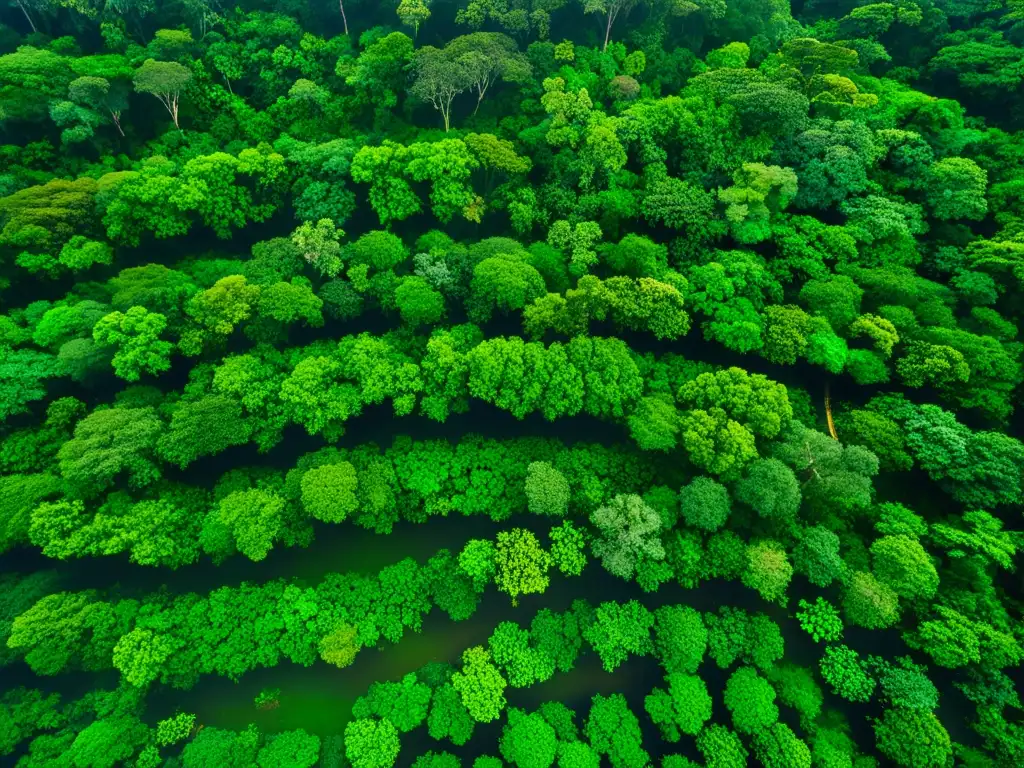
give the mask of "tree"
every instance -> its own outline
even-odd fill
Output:
[[[454,755],[444,752],[436,753],[431,750],[417,758],[413,764],[414,768],[460,768],[461,764],[460,759]]]
[[[764,599],[785,604],[786,600],[785,594],[793,573],[793,567],[789,562],[784,548],[775,541],[765,540],[747,547],[748,566],[742,577],[743,584],[758,591]]]
[[[928,169],[926,187],[928,194],[928,200],[934,216],[938,219],[983,219],[989,209],[985,197],[988,174],[971,159],[956,157],[947,157],[936,162]]]
[[[547,573],[552,563],[551,557],[540,545],[533,533],[525,529],[518,528],[513,530],[498,532],[495,550],[495,582],[499,590],[511,595],[513,605],[517,605],[519,596],[523,594],[541,594],[548,588],[549,580]]]
[[[113,260],[113,248],[107,243],[87,238],[81,235],[75,235],[66,243],[62,246],[58,259],[59,263],[75,272],[83,271],[96,264],[109,265]]]
[[[129,759],[144,740],[143,733],[145,729],[136,718],[128,716],[113,716],[97,719],[78,732],[65,755],[69,764],[77,766],[95,766],[95,768],[110,768]]]
[[[404,25],[414,27],[414,34],[418,37],[418,30],[421,23],[425,21],[430,17],[431,13],[425,0],[401,0],[396,12]]]
[[[697,736],[697,746],[704,757],[708,768],[741,768],[747,765],[748,754],[739,736],[725,726],[718,724],[711,724],[703,729]]]
[[[848,570],[840,554],[840,541],[837,535],[823,526],[815,526],[805,529],[794,552],[794,564],[797,570],[806,575],[809,581],[819,587],[826,587],[836,580],[842,580]]]
[[[939,691],[927,676],[927,667],[915,664],[909,656],[896,659],[894,663],[875,657],[869,657],[869,664],[877,676],[882,697],[893,706],[923,711],[932,711],[938,708]]]
[[[919,768],[939,768],[948,764],[952,754],[952,747],[949,734],[933,713],[894,707],[885,710],[881,718],[874,722],[876,741],[879,751],[899,766]]]
[[[834,693],[850,701],[864,703],[869,702],[877,683],[868,673],[866,664],[861,661],[857,652],[844,645],[839,646],[828,646],[820,662],[820,668],[823,679],[831,686]]]
[[[565,517],[570,499],[570,488],[565,476],[548,462],[531,462],[527,469],[525,489],[528,507],[530,513],[556,517]]]
[[[631,579],[640,559],[662,560],[666,554],[658,536],[661,528],[661,519],[657,512],[645,503],[641,497],[634,495],[616,495],[608,506],[598,508],[591,513],[591,521],[599,530],[601,535],[593,544],[594,553],[602,559],[602,564],[611,574],[623,579]]]
[[[195,725],[196,715],[187,713],[179,713],[157,723],[156,739],[159,746],[167,746],[175,744],[189,737]]]
[[[320,756],[320,738],[301,729],[277,733],[269,738],[265,746],[261,748],[257,756],[257,763],[260,768],[311,768],[318,763]]]
[[[206,395],[198,400],[179,402],[172,413],[169,427],[157,442],[157,452],[162,459],[184,468],[203,456],[213,456],[232,446],[245,444],[252,435],[253,425],[244,416],[242,404],[232,398],[221,395]]]
[[[578,276],[586,274],[592,266],[596,264],[598,260],[596,245],[604,234],[596,222],[583,221],[574,225],[566,220],[558,220],[553,223],[548,232],[547,241],[549,245],[562,251],[569,256],[570,269],[573,274]]]
[[[475,539],[468,542],[458,557],[459,569],[469,577],[478,592],[482,592],[494,577],[496,569],[496,552],[494,544],[489,540]]]
[[[599,13],[605,16],[605,31],[604,42],[602,50],[607,50],[612,28],[620,15],[624,17],[637,5],[639,0],[580,0],[585,13]]]
[[[729,495],[727,489],[715,480],[705,477],[696,477],[681,489],[679,495],[680,510],[687,524],[705,531],[712,532],[722,527],[728,518],[731,508]]]
[[[476,722],[463,702],[458,691],[448,682],[434,690],[427,722],[429,735],[436,740],[448,739],[457,746],[465,744],[472,736]]]
[[[303,474],[301,484],[301,498],[303,507],[312,517],[326,522],[337,523],[341,522],[358,508],[358,500],[356,493],[358,480],[355,468],[348,461],[314,468]]]
[[[399,733],[407,733],[417,728],[426,720],[432,691],[428,686],[417,681],[415,674],[411,673],[404,676],[400,682],[376,682],[371,685],[366,695],[357,699],[352,710],[354,718],[368,718],[377,717],[392,723]]]
[[[129,484],[135,487],[144,487],[159,478],[160,472],[154,456],[154,448],[159,434],[165,428],[153,408],[115,408],[91,412],[76,425],[74,437],[63,445],[57,455],[61,474],[74,493],[82,498],[89,498],[103,491],[122,473],[126,473]]]
[[[459,694],[463,704],[474,721],[488,723],[498,718],[506,703],[504,693],[506,682],[497,669],[491,662],[489,653],[480,645],[462,652],[462,669],[454,674],[451,681],[452,686]]]
[[[184,334],[179,346],[186,355],[197,355],[202,349],[203,345],[209,342],[222,342],[233,332],[238,324],[249,318],[256,307],[261,293],[259,286],[249,285],[242,275],[233,275],[219,279],[211,288],[193,295],[186,307],[186,312],[195,322],[197,328]]]
[[[666,678],[668,690],[656,688],[645,699],[645,708],[654,724],[657,725],[663,736],[668,742],[679,742],[682,733],[694,736],[703,728],[705,722],[711,718],[712,701],[704,682],[700,677],[678,673],[670,673]]]
[[[934,596],[939,586],[939,576],[929,555],[917,540],[908,536],[898,535],[879,538],[871,546],[871,551],[875,574],[881,582],[889,586],[899,595],[906,598],[928,600]]]
[[[566,520],[560,525],[550,529],[549,534],[552,542],[550,552],[552,562],[562,574],[572,576],[580,576],[587,562],[584,552],[586,544],[583,531],[575,527],[570,520]]]
[[[584,730],[593,750],[600,755],[606,755],[612,768],[630,768],[634,766],[647,765],[650,759],[648,753],[643,749],[639,721],[629,708],[625,698],[620,694],[613,694],[607,697],[598,694],[593,697],[591,709]]]
[[[395,291],[395,299],[403,321],[413,327],[424,324],[431,325],[438,322],[444,316],[445,306],[442,294],[430,286],[424,278],[417,276],[406,276],[400,281]]]
[[[810,668],[793,664],[783,663],[775,666],[766,673],[776,690],[781,704],[791,707],[799,713],[802,725],[814,722],[821,714],[824,701],[824,696]]]
[[[837,441],[794,420],[782,434],[782,438],[772,446],[773,457],[781,460],[797,473],[805,503],[817,510],[843,512],[865,508],[871,504],[873,488],[871,478],[878,473],[878,458],[860,445],[843,446]]]
[[[718,199],[725,207],[724,217],[734,238],[741,243],[750,244],[761,242],[770,236],[770,220],[787,207],[797,193],[797,176],[793,169],[777,166],[767,166],[761,163],[745,163],[733,176],[734,185],[718,191]]]
[[[651,629],[654,623],[654,616],[641,604],[634,600],[624,604],[609,602],[601,603],[594,613],[592,622],[584,628],[583,636],[592,646],[600,658],[605,671],[612,672],[624,662],[630,653],[640,656],[650,653],[653,648],[650,635]]]
[[[346,84],[359,90],[367,101],[373,103],[375,99],[379,101],[379,109],[388,110],[398,105],[398,94],[404,90],[407,77],[407,69],[414,56],[414,41],[402,32],[393,32],[375,40],[364,48],[353,67],[345,77]]]
[[[654,611],[653,640],[654,652],[667,674],[676,673],[695,674],[703,659],[707,646],[708,633],[698,612],[690,606],[661,606]]]
[[[483,259],[473,268],[468,309],[471,320],[482,324],[489,321],[495,309],[505,313],[522,310],[527,304],[544,295],[546,290],[544,280],[537,270],[518,255],[508,253]]]
[[[530,646],[530,633],[511,622],[501,622],[488,640],[490,651],[496,665],[502,670],[510,685],[514,687],[526,687],[550,678],[555,670],[554,659],[539,649]]]
[[[531,66],[527,57],[520,53],[514,40],[502,33],[475,32],[452,39],[444,49],[451,55],[456,57],[467,56],[467,74],[477,95],[476,114],[490,87],[499,79],[509,82],[518,83],[527,81],[531,73]]]
[[[83,591],[77,593],[59,592],[44,596],[15,618],[11,624],[7,645],[11,649],[24,654],[24,659],[34,673],[53,676],[72,664],[95,668],[108,667],[114,645],[121,633],[128,633],[126,625],[132,616],[132,608],[137,608],[137,604],[130,604],[119,622],[111,606],[98,600],[95,592]],[[118,637],[109,637],[111,631],[118,633]]]
[[[510,708],[508,715],[508,721],[503,730],[500,745],[501,755],[516,768],[549,768],[555,761],[557,742],[555,731],[540,714],[535,712],[528,714],[516,708]]]
[[[342,622],[320,639],[318,646],[320,657],[326,662],[340,668],[346,667],[353,663],[361,647],[358,638],[358,630],[355,626]]]
[[[749,734],[756,734],[769,728],[778,720],[779,711],[775,703],[776,695],[770,684],[751,667],[741,667],[732,674],[726,684],[724,695],[725,706],[731,711],[734,726],[738,732]]]
[[[59,375],[65,371],[67,362],[59,357],[32,350],[15,350],[0,345],[0,417],[6,419],[10,416],[28,411],[31,402],[45,398],[46,393],[45,380]],[[69,341],[64,348],[74,343]]]
[[[864,292],[851,278],[844,275],[839,275],[826,278],[814,278],[805,283],[800,292],[800,300],[812,313],[821,315],[827,319],[832,329],[841,332],[849,327],[860,315],[861,300]]]
[[[378,720],[369,718],[351,720],[345,727],[345,753],[354,768],[391,768],[397,759],[400,748],[398,732],[389,720]]]
[[[429,46],[424,46],[417,49],[413,62],[416,78],[410,89],[411,95],[424,102],[428,102],[442,115],[446,134],[449,130],[452,103],[456,97],[470,88],[474,81],[472,68],[475,58],[472,54],[464,54],[457,56],[448,51]],[[425,8],[421,0],[403,0],[403,4],[416,3]]]
[[[838,611],[831,603],[819,596],[812,604],[803,599],[799,600],[799,609],[795,614],[802,629],[810,634],[815,642],[833,642],[842,638],[843,624]]]
[[[180,93],[191,79],[191,72],[178,62],[165,62],[147,59],[135,73],[133,79],[135,91],[141,93],[149,93],[158,99],[168,111],[176,128],[180,130],[178,113]]]
[[[284,499],[273,493],[258,488],[234,492],[224,497],[204,522],[200,540],[203,548],[218,561],[238,551],[253,561],[260,561],[266,558],[282,531],[286,509]]]
[[[709,411],[687,410],[681,414],[679,429],[679,442],[686,453],[686,457],[694,466],[720,476],[724,479],[730,479],[739,475],[743,467],[758,456],[754,434],[747,428],[732,419],[721,408],[714,408]]]
[[[173,349],[173,343],[160,340],[159,336],[167,326],[167,320],[162,314],[150,312],[143,307],[136,306],[129,309],[127,313],[113,312],[102,318],[93,328],[93,339],[101,346],[113,346],[117,348],[112,360],[115,372],[120,377],[128,381],[137,382],[143,372],[156,375],[170,369],[169,358]]]
[[[534,616],[530,626],[530,643],[535,647],[536,651],[554,662],[554,668],[564,673],[572,670],[583,645],[582,633],[591,620],[592,611],[589,605],[583,601],[574,601],[570,610],[557,614],[549,609],[543,609]]]
[[[169,639],[148,630],[136,628],[119,639],[113,650],[113,666],[121,672],[123,679],[133,686],[144,688],[160,676],[162,666],[174,651],[174,646]]]
[[[790,727],[783,723],[776,723],[767,730],[757,733],[754,737],[755,755],[765,768],[811,768],[811,752],[808,746],[794,734]]]
[[[346,233],[334,224],[333,220],[325,217],[315,222],[305,221],[292,234],[291,241],[307,262],[311,264],[324,276],[335,277],[343,268],[340,240]]]
[[[799,483],[792,470],[779,460],[769,458],[756,460],[747,467],[746,475],[735,484],[735,495],[737,500],[749,506],[765,518],[782,522],[793,520],[798,512],[802,496]]]
[[[182,752],[182,764],[187,768],[208,768],[215,765],[230,768],[245,768],[254,764],[256,760],[260,735],[253,724],[241,733],[210,727],[204,728],[187,744]]]
[[[848,620],[855,625],[870,629],[882,629],[893,625],[898,621],[900,611],[898,597],[890,587],[878,581],[873,574],[857,570],[850,577],[843,603],[843,607]]]

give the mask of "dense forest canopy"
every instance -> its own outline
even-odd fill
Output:
[[[29,768],[392,768],[742,768],[1018,768],[1023,765],[1021,521],[1024,498],[1020,328],[1024,307],[1024,3],[1014,0],[445,0],[242,0],[7,0],[0,15],[0,764]]]

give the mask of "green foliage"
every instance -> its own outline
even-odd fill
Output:
[[[708,768],[738,768],[747,764],[748,753],[738,735],[721,724],[711,724],[703,729],[697,736],[697,746],[704,757]]]
[[[757,459],[749,465],[745,476],[735,484],[735,498],[753,509],[762,517],[783,522],[795,519],[800,506],[801,494],[799,482],[791,469],[778,459]]]
[[[680,672],[691,675],[695,673],[702,662],[706,648],[708,635],[699,613],[689,606],[663,606],[654,611],[653,641],[655,654],[668,674]]]
[[[775,723],[770,729],[756,734],[754,738],[755,754],[760,762],[767,768],[811,768],[811,752],[808,746],[796,736],[789,726],[783,723]]]
[[[496,572],[496,550],[493,542],[489,540],[470,540],[459,555],[458,560],[459,567],[472,581],[476,590],[481,591],[492,581]]]
[[[778,719],[778,708],[775,704],[776,695],[770,684],[751,667],[741,667],[732,674],[726,684],[724,695],[725,707],[731,711],[733,724],[738,732],[750,734],[758,734],[773,725]]]
[[[819,596],[812,604],[802,598],[799,602],[799,610],[795,613],[802,629],[812,636],[815,642],[833,642],[842,638],[843,625],[839,612],[830,602]]]
[[[680,490],[679,499],[680,511],[687,524],[702,530],[713,532],[724,525],[730,513],[730,499],[727,489],[719,483],[707,477],[696,477]]]
[[[637,495],[616,495],[610,505],[598,508],[591,513],[591,522],[599,529],[600,537],[593,542],[594,554],[601,558],[603,566],[613,575],[627,580],[632,577],[641,558],[660,560],[664,558],[665,552],[658,535],[662,525],[660,516]]]
[[[844,645],[827,647],[820,661],[820,668],[823,679],[832,687],[833,692],[850,701],[864,703],[870,700],[876,686],[876,681],[868,673],[866,665],[859,657],[857,652]]]
[[[843,603],[843,608],[849,622],[868,629],[879,629],[891,626],[898,620],[900,611],[898,597],[894,591],[870,573],[858,571],[851,574]]]
[[[654,616],[642,605],[635,600],[624,604],[609,602],[601,603],[595,611],[592,622],[584,631],[583,635],[601,659],[603,668],[608,672],[612,672],[625,661],[630,653],[641,656],[651,652],[653,648],[650,634],[654,621]]]
[[[518,604],[519,595],[544,593],[550,583],[547,573],[552,563],[551,556],[540,545],[533,533],[525,529],[518,528],[498,533],[494,553],[495,583],[500,591],[506,592],[511,597],[513,605]]]
[[[949,735],[933,713],[895,707],[885,710],[882,716],[874,725],[877,745],[880,752],[900,766],[920,766],[924,768],[947,765],[951,755],[951,744]]]
[[[351,720],[345,727],[345,748],[346,756],[354,768],[390,768],[397,759],[400,748],[398,733],[394,726],[388,720],[376,720],[369,717]]]
[[[18,675],[62,676],[38,690],[8,686],[0,699],[0,753],[20,766],[237,768],[284,766],[456,768],[480,722],[503,757],[478,757],[475,767],[692,768],[692,747],[664,748],[690,735],[708,767],[1024,766],[1014,673],[1024,659],[1012,582],[1021,539],[1014,515],[1024,501],[1024,452],[1013,420],[1023,380],[1020,337],[1024,224],[1020,107],[1024,5],[980,2],[819,4],[662,0],[409,0],[319,7],[16,0],[0,30],[0,510],[0,551],[15,559],[0,583],[0,662]],[[487,642],[464,649],[462,662],[385,675],[357,696],[345,732],[320,740],[288,698],[275,727],[276,688],[257,696],[260,725],[229,732],[179,709],[180,694],[215,674],[236,681],[283,664],[351,666],[410,631],[473,638],[438,626],[470,620],[493,584],[532,617],[501,616]],[[580,724],[564,704],[508,709],[505,694],[570,672],[590,649],[610,673],[634,656],[653,654],[665,676],[644,702],[654,742],[610,682]],[[550,572],[583,577],[589,556],[649,598],[551,606]],[[419,560],[401,557],[404,543],[432,540],[440,517],[462,538]],[[953,743],[937,683],[952,676],[964,728]],[[830,692],[873,717],[876,745],[825,700]],[[822,646],[812,659],[782,641],[797,624]],[[360,566],[343,573],[322,567],[323,546],[290,556],[329,534],[331,557]],[[711,594],[710,612],[672,602],[676,587]],[[422,734],[454,744],[399,758],[400,741],[419,742]],[[770,615],[730,606],[729,593],[772,602]],[[116,689],[75,690],[79,681],[113,675]],[[900,638],[914,657],[865,650]],[[737,732],[710,720],[721,696]],[[483,539],[480,517],[511,524]],[[698,678],[706,654],[719,672]],[[404,438],[406,420],[429,438]],[[485,440],[493,427],[519,436]]]
[[[512,707],[508,714],[508,721],[503,731],[500,743],[501,754],[508,762],[517,768],[548,768],[554,763],[557,745],[555,730],[537,713],[528,714]]]
[[[511,687],[527,687],[549,679],[555,671],[555,660],[541,649],[532,647],[530,643],[530,633],[511,622],[503,622],[498,625],[488,641],[488,648],[495,663],[503,672]]]
[[[591,747],[599,755],[605,755],[613,768],[627,768],[627,766],[644,765],[649,761],[649,756],[642,746],[639,722],[620,693],[606,697],[599,694],[593,697],[591,707],[584,730]]]
[[[677,673],[670,673],[666,678],[667,690],[656,688],[645,699],[645,708],[652,721],[657,725],[663,737],[670,742],[680,741],[681,734],[696,735],[711,716],[712,701],[705,684],[699,677]]]
[[[436,740],[448,739],[457,746],[463,745],[472,737],[476,721],[470,714],[459,693],[452,685],[446,683],[433,691],[431,706],[427,721],[429,735]]]
[[[262,768],[270,768],[276,766],[291,768],[310,768],[318,763],[320,756],[320,738],[301,729],[286,731],[273,735],[260,750],[257,756],[257,764]]]
[[[794,564],[797,570],[806,575],[809,581],[819,587],[827,587],[837,579],[841,580],[845,577],[847,568],[840,554],[840,541],[837,535],[822,526],[816,526],[805,529],[794,553]]]
[[[332,523],[340,523],[358,508],[358,499],[356,492],[358,481],[356,470],[350,463],[344,462],[339,464],[329,465],[313,468],[303,475],[301,483],[301,499],[303,507],[309,515],[319,520]]]
[[[547,462],[533,462],[528,466],[525,486],[528,508],[531,513],[560,517],[566,514],[570,497],[570,491],[568,483],[563,474]]]
[[[756,590],[764,599],[786,604],[786,591],[793,574],[793,567],[789,562],[784,548],[776,542],[767,539],[747,547],[747,568],[741,577],[744,585]]]
[[[575,527],[571,521],[567,520],[560,525],[550,529],[549,534],[552,542],[550,552],[551,560],[562,574],[570,576],[580,576],[587,562],[584,552],[586,544],[583,531]]]
[[[498,718],[505,706],[504,690],[506,686],[506,681],[491,662],[489,652],[478,646],[465,650],[462,656],[462,668],[452,677],[452,686],[459,694],[463,704],[474,721],[488,723]]]
[[[431,694],[429,687],[418,682],[414,674],[405,675],[399,683],[375,683],[371,685],[367,695],[356,700],[352,710],[353,718],[364,719],[376,717],[390,722],[401,733],[411,731],[423,723],[426,718]]]
[[[918,541],[906,536],[898,535],[879,538],[871,546],[871,551],[875,575],[902,597],[913,599],[929,599],[934,596],[939,584],[939,576],[927,553]]]

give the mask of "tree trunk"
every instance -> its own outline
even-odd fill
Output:
[[[125,135],[122,128],[120,124],[120,113],[112,110],[109,110],[114,124],[118,131],[123,138]]]
[[[604,41],[604,45],[602,49],[603,52],[606,51],[610,36],[610,31],[612,27],[613,21],[613,17],[611,9],[609,9],[607,20],[606,29],[606,33]]]
[[[225,80],[230,94],[233,95],[233,90],[229,79],[225,73],[223,76]]]
[[[32,19],[24,5],[22,4],[21,0],[17,0],[18,7],[21,9],[26,19],[29,23],[33,33],[37,33],[38,31]]]
[[[341,15],[343,20],[344,30],[344,34],[347,35],[349,34],[346,15],[343,3],[343,0],[339,0],[339,7]]]

